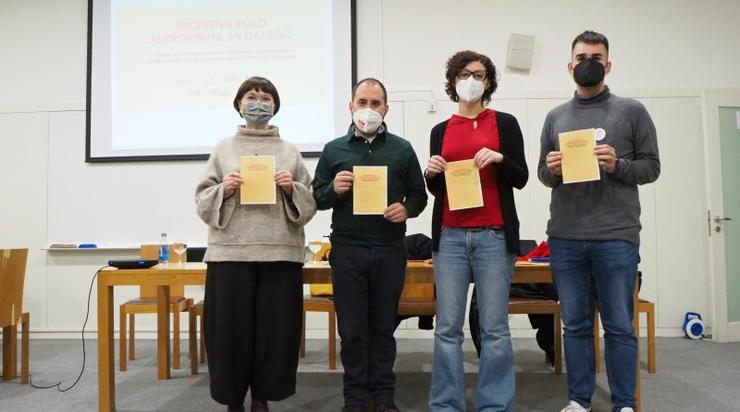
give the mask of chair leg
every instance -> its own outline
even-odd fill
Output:
[[[123,305],[121,305],[119,315],[119,367],[120,371],[127,371],[127,351],[126,344],[127,346],[126,335],[126,313]]]
[[[601,371],[600,340],[600,319],[598,309],[594,312],[594,361],[595,373],[600,373]]]
[[[22,314],[22,333],[21,356],[21,383],[26,385],[29,381],[29,350],[30,344],[29,340],[30,318],[30,314],[27,312]]]
[[[558,308],[554,314],[553,312],[554,324],[554,374],[562,374],[562,342],[561,319],[561,314]]]
[[[335,310],[332,308],[329,312],[329,350],[329,370],[336,370],[336,317]]]
[[[135,360],[135,314],[130,312],[129,317],[129,328],[128,332],[129,338],[129,349],[128,360]]]
[[[192,308],[188,311],[189,319],[188,333],[189,339],[188,338],[189,350],[189,355],[191,370],[191,375],[198,375],[198,362],[197,343],[196,316],[195,312]]]
[[[299,356],[301,357],[305,357],[305,345],[306,315],[306,311],[304,310],[303,309],[302,314],[301,332],[300,349]]]
[[[654,304],[651,303],[648,308],[647,314],[648,352],[648,372],[652,374],[656,373],[656,350],[655,327],[655,315]]]
[[[9,349],[8,342],[5,337],[9,334],[8,327],[2,327],[3,344],[2,349],[3,349],[2,356],[3,361],[2,362],[2,381],[6,380],[6,373],[8,369],[10,363],[9,359]]]
[[[204,324],[205,326],[204,318],[204,314],[202,314],[200,318],[200,347],[201,355],[200,362],[201,364],[205,364],[207,359],[206,342],[205,337],[205,331]]]
[[[173,351],[172,355],[174,359],[172,364],[174,369],[180,369],[180,312],[176,307],[172,312],[173,320]]]
[[[17,325],[12,325],[3,328],[3,380],[14,380],[17,376]]]

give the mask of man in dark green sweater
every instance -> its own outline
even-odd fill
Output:
[[[376,411],[398,411],[394,404],[395,380],[393,369],[396,353],[396,344],[393,335],[396,324],[397,309],[404,282],[406,263],[404,239],[407,218],[419,216],[427,204],[427,196],[421,168],[411,144],[406,140],[387,131],[383,118],[388,111],[386,89],[380,81],[370,78],[361,81],[354,87],[349,107],[354,120],[348,134],[326,144],[319,160],[313,182],[313,194],[319,210],[333,208],[330,263],[332,267],[334,296],[341,344],[341,357],[344,369],[345,412],[365,411],[368,400],[374,400]],[[382,215],[354,215],[353,210],[353,166],[387,166],[387,207]]]

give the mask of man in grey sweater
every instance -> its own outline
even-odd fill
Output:
[[[538,176],[541,182],[552,189],[549,221],[547,231],[551,255],[551,269],[559,293],[565,330],[564,339],[570,403],[560,412],[576,412],[589,411],[595,383],[593,335],[595,302],[597,296],[604,328],[606,345],[605,358],[614,411],[634,412],[637,362],[637,341],[632,327],[633,311],[633,298],[639,259],[640,205],[637,185],[655,182],[660,171],[656,133],[654,125],[645,107],[638,101],[613,95],[603,81],[611,69],[608,40],[601,34],[588,30],[575,38],[572,44],[572,57],[568,67],[577,85],[574,98],[548,112],[542,131]],[[595,128],[596,146],[594,152],[601,169],[600,180],[587,182],[564,184],[562,177],[562,157],[558,142],[560,133]]]

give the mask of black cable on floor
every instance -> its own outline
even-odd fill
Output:
[[[84,340],[85,329],[89,318],[90,310],[90,304],[93,287],[95,283],[95,280],[100,271],[111,266],[106,265],[96,271],[92,279],[88,293],[86,314],[81,333],[83,358],[81,370],[76,380],[68,388],[61,389],[62,381],[52,385],[46,386],[39,386],[34,384],[32,380],[32,375],[30,378],[30,384],[33,388],[40,389],[48,389],[55,388],[60,392],[66,392],[72,389],[79,382],[85,371],[86,359],[85,338]]]

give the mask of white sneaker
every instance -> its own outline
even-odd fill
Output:
[[[634,412],[634,409],[630,407],[624,407],[620,409],[620,412]]]
[[[585,408],[578,403],[574,401],[571,400],[568,406],[567,406],[560,411],[561,412],[587,412],[591,411],[590,405],[588,408]]]

